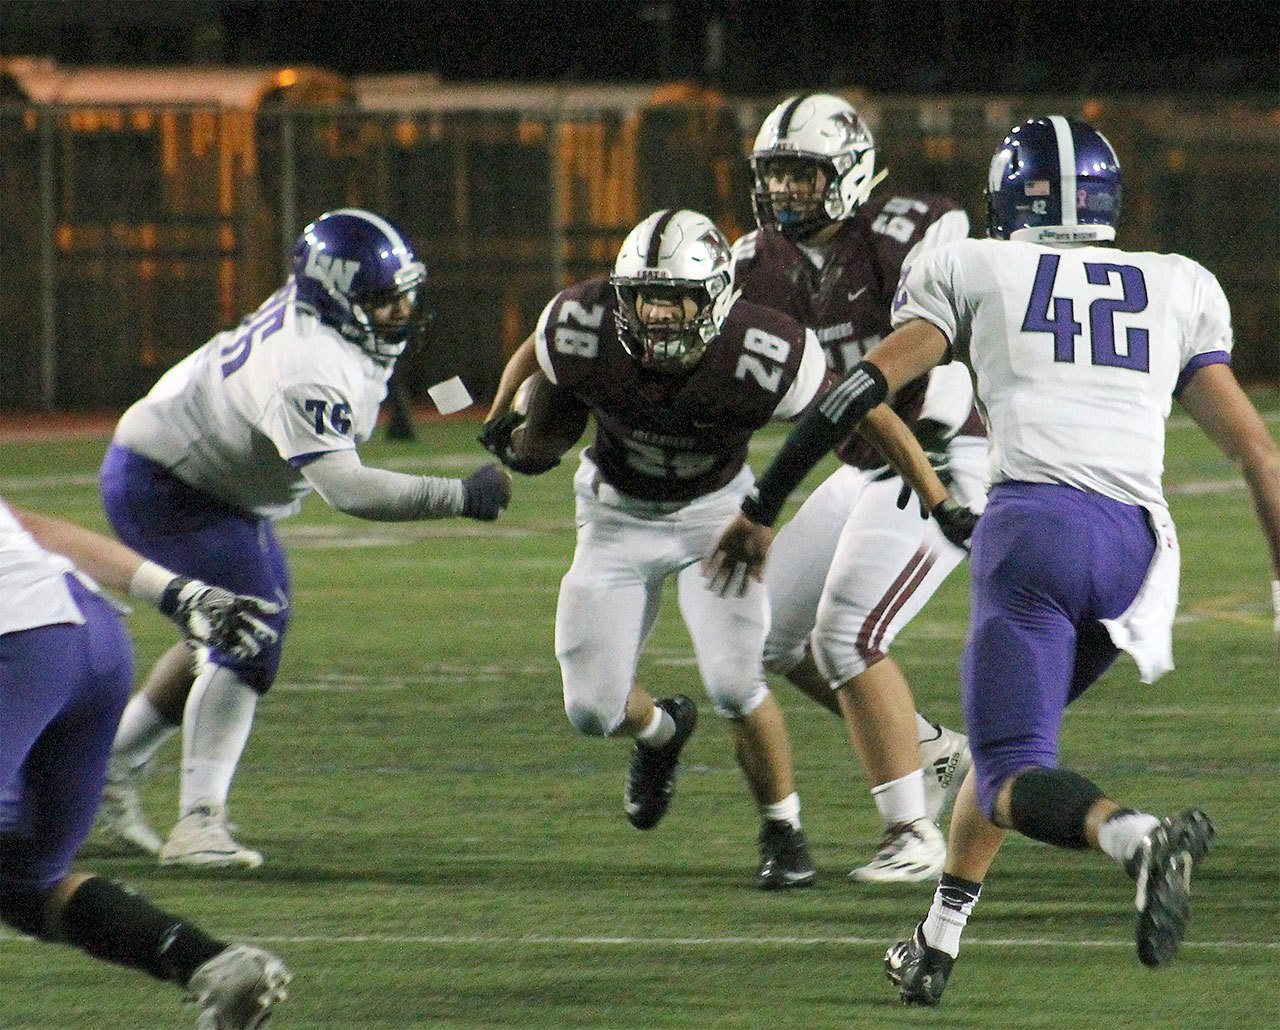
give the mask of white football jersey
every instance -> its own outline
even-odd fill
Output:
[[[169,370],[121,419],[114,442],[165,466],[183,481],[238,508],[271,519],[295,513],[311,488],[299,469],[320,454],[351,449],[371,437],[392,369],[377,361],[316,318],[295,309],[292,280],[235,329],[221,333]]]
[[[60,623],[82,624],[85,620],[66,585],[64,575],[75,568],[70,561],[41,547],[19,522],[5,503],[0,499],[0,634]]]
[[[951,342],[954,357],[968,364],[991,443],[991,481],[1059,482],[1133,504],[1164,504],[1162,489],[1165,420],[1184,377],[1205,364],[1229,361],[1232,344],[1229,305],[1215,277],[1195,261],[1179,255],[1126,252],[1107,247],[1057,247],[1013,241],[973,239],[955,242],[924,255],[905,271],[892,307],[895,327],[918,317],[935,324]]]

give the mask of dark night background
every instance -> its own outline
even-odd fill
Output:
[[[270,64],[306,61],[341,72],[434,71],[447,80],[610,81],[697,78],[736,94],[771,93],[799,86],[854,85],[881,92],[981,92],[1174,91],[1253,93],[1280,90],[1280,4],[1226,0],[853,0],[566,0],[559,2],[484,0],[456,3],[396,0],[0,0],[0,54],[44,54],[65,63],[169,64],[180,63]]]

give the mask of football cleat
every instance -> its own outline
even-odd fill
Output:
[[[946,855],[946,842],[937,826],[930,820],[922,818],[909,822],[893,824],[886,828],[877,854],[869,863],[850,872],[850,878],[863,882],[915,882],[935,879],[941,874]]]
[[[955,959],[945,952],[931,947],[925,942],[922,923],[918,925],[909,939],[895,943],[885,952],[884,963],[887,977],[899,990],[900,998],[904,1004],[934,1006],[939,1004]]]
[[[938,735],[929,741],[921,741],[919,745],[924,782],[927,817],[936,825],[954,801],[964,778],[972,764],[967,736],[938,725]]]
[[[108,778],[94,824],[95,840],[114,853],[158,855],[163,843],[159,835],[148,823],[142,809],[139,791],[139,776],[134,774]]]
[[[238,944],[230,946],[197,968],[187,985],[183,1001],[199,1009],[197,1030],[253,1030],[266,1026],[275,1006],[287,999],[287,987],[293,975],[279,958],[259,948]]]
[[[1127,867],[1137,882],[1135,905],[1137,910],[1136,941],[1139,958],[1147,966],[1156,967],[1169,964],[1175,957],[1190,920],[1190,881],[1192,869],[1210,851],[1215,833],[1214,825],[1206,814],[1198,810],[1188,810],[1165,818],[1144,839]]]
[[[803,832],[784,820],[768,820],[763,823],[758,840],[761,856],[757,877],[757,887],[762,890],[776,890],[810,886],[816,879],[816,871],[811,860]]]
[[[160,852],[160,864],[205,868],[256,868],[263,864],[263,856],[258,852],[244,847],[234,840],[227,825],[224,805],[210,800],[206,800],[199,803],[176,824]]]
[[[649,748],[637,741],[630,759],[624,789],[624,808],[631,824],[639,829],[646,830],[654,827],[666,813],[674,793],[676,773],[680,752],[693,732],[697,722],[697,708],[687,696],[679,695],[672,698],[655,701],[656,706],[670,714],[675,723],[675,734],[663,747]]]

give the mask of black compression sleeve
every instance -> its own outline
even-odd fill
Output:
[[[769,467],[743,502],[742,512],[759,525],[772,526],[787,498],[822,458],[873,408],[885,400],[888,393],[886,379],[875,365],[864,361],[855,366],[797,425]]]

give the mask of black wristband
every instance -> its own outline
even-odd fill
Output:
[[[743,501],[741,509],[745,516],[760,525],[773,526],[787,498],[820,460],[873,408],[885,400],[888,394],[887,381],[877,366],[865,361],[858,363],[828,394],[801,419],[769,467]]]

